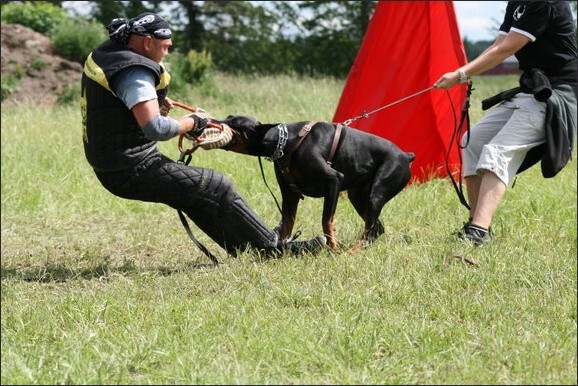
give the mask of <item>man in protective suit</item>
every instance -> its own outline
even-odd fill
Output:
[[[83,71],[81,104],[85,155],[102,185],[113,194],[123,198],[162,203],[185,213],[197,226],[230,254],[235,256],[249,247],[267,255],[284,253],[299,254],[318,251],[325,246],[325,237],[319,236],[310,240],[297,241],[279,240],[277,232],[266,225],[248,206],[227,177],[211,169],[192,167],[172,160],[159,152],[156,142],[168,140],[178,135],[188,136],[202,131],[207,125],[208,114],[201,112],[175,119],[168,117],[164,108],[172,107],[172,101],[166,97],[170,76],[161,61],[167,55],[172,44],[170,26],[164,19],[153,13],[146,12],[131,19],[114,19],[108,26],[109,38],[88,56]]]

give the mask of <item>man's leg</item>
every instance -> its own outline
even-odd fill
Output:
[[[478,193],[474,204],[472,204],[471,224],[477,226],[487,229],[489,228],[494,214],[506,190],[506,186],[501,179],[492,172],[487,170],[484,170],[482,176],[478,189]]]
[[[467,192],[468,200],[470,207],[469,215],[470,213],[470,219],[474,217],[475,210],[477,205],[481,181],[481,177],[476,174],[469,176],[465,177],[466,188]]]
[[[458,236],[463,234],[465,228],[469,226],[475,216],[476,210],[480,194],[480,189],[482,182],[483,171],[478,171],[478,163],[485,145],[491,141],[499,132],[502,127],[506,124],[514,112],[516,108],[503,106],[497,106],[491,110],[477,123],[472,127],[469,134],[467,132],[462,138],[462,148],[463,168],[462,172],[464,177],[470,210],[468,222],[464,224],[464,228],[457,233]]]
[[[545,104],[536,101],[532,95],[520,94],[511,101],[503,103],[487,114],[475,127],[476,131],[472,131],[472,137],[475,145],[470,149],[464,148],[464,173],[470,201],[470,220],[464,227],[460,235],[478,244],[490,241],[488,231],[495,213],[503,197],[507,186],[511,185],[519,168],[527,153],[530,149],[545,141],[544,126]],[[496,127],[500,128],[489,141],[479,141],[484,135],[496,130]],[[505,121],[503,127],[497,124]],[[472,163],[478,158],[477,164]],[[480,148],[481,143],[486,143]]]
[[[175,162],[163,155],[158,153],[150,156],[139,169],[132,172],[123,173],[124,179],[113,185],[108,176],[99,175],[101,182],[114,194],[124,198],[166,204],[185,213],[199,228],[224,249],[233,256],[249,247],[268,253],[282,253],[286,251],[292,254],[301,254],[305,252],[317,252],[325,246],[325,238],[319,237],[310,240],[281,242],[275,230],[271,228],[251,209],[240,195],[229,178],[211,169],[191,167]]]

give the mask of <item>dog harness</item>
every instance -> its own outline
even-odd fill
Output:
[[[329,156],[327,162],[331,167],[332,165],[332,161],[335,154],[336,153],[340,138],[342,132],[343,126],[341,123],[337,123],[336,128],[336,133],[335,133],[332,145]]]
[[[279,168],[286,180],[291,189],[298,195],[300,199],[304,199],[304,196],[296,184],[292,174],[291,175],[290,168],[293,154],[301,144],[312,128],[318,121],[311,121],[304,125],[301,129],[298,134],[296,141],[292,145],[290,149],[285,153],[276,161]]]
[[[279,138],[277,147],[272,157],[268,158],[270,160],[276,162],[281,172],[291,189],[298,195],[300,199],[304,199],[304,196],[296,184],[290,169],[292,158],[292,154],[296,151],[317,121],[311,121],[304,125],[299,132],[296,140],[287,152],[283,151],[287,141],[287,127],[283,124],[278,125],[279,131]],[[336,130],[327,162],[330,166],[336,153],[343,127],[345,127],[339,122],[336,126]]]

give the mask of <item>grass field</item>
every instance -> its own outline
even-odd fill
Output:
[[[234,260],[193,226],[193,232],[223,263],[217,268],[202,266],[209,261],[188,238],[175,211],[165,206],[119,199],[102,188],[83,156],[79,107],[67,106],[44,109],[33,106],[3,107],[1,114],[1,217],[2,240],[1,325],[1,384],[577,384],[576,306],[577,298],[576,159],[553,179],[543,179],[538,166],[520,175],[494,219],[495,243],[479,248],[461,244],[450,236],[468,217],[448,180],[440,179],[410,186],[385,206],[381,218],[387,228],[377,243],[357,254],[332,253],[262,262],[247,252]],[[203,107],[219,118],[233,112],[256,115],[263,121],[331,120],[343,83],[337,80],[288,77],[230,77],[216,74],[214,89],[193,89],[185,102]],[[279,213],[262,180],[257,159],[221,151],[196,151],[191,164],[214,168],[230,176],[250,205],[272,226],[278,223]],[[473,123],[481,117],[480,100],[517,82],[515,77],[475,77],[471,114]],[[340,243],[351,246],[360,235],[362,223],[344,198],[338,204],[336,228]],[[321,200],[307,198],[300,204],[297,222],[305,237],[320,233]],[[176,159],[178,152],[175,140],[159,144],[164,153]],[[264,163],[267,182],[278,195],[270,163]]]

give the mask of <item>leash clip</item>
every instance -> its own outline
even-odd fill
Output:
[[[192,152],[189,152],[189,150],[182,150],[180,153],[180,154],[179,158],[177,162],[183,164],[188,165],[190,162],[192,158]]]

